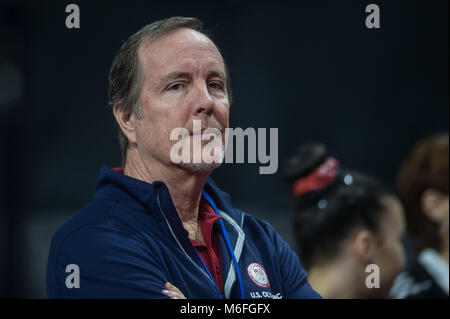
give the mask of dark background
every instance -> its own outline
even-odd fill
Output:
[[[448,86],[448,0],[427,1],[304,1],[300,2],[222,1],[10,1],[0,0],[0,297],[45,297],[45,267],[51,234],[71,215],[91,199],[100,166],[120,166],[120,152],[112,113],[107,104],[107,77],[114,54],[124,40],[143,26],[161,18],[180,15],[198,17],[213,35],[230,67],[234,100],[231,109],[230,127],[279,128],[279,169],[275,175],[259,175],[258,164],[225,164],[213,173],[213,177],[222,188],[231,194],[234,205],[271,222],[284,238],[295,248],[290,227],[291,200],[289,187],[281,176],[282,163],[295,147],[307,142],[318,141],[325,143],[343,165],[377,176],[390,188],[394,188],[396,172],[409,149],[420,139],[434,133],[448,130],[449,103]],[[381,14],[381,29],[365,28],[365,7],[371,3],[379,4]],[[67,29],[65,7],[74,2],[80,7],[81,29]]]

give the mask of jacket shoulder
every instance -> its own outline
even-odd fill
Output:
[[[101,203],[92,201],[86,205],[82,208],[77,211],[67,220],[58,228],[52,237],[52,243],[54,243],[61,240],[61,241],[72,233],[85,226],[92,225],[99,225],[106,224],[108,219],[108,214],[110,211],[116,204],[115,202],[108,203],[104,202]]]
[[[273,239],[274,239],[274,237],[278,235],[274,227],[267,221],[260,218],[239,210],[237,210],[237,212],[244,222],[247,227],[257,228],[262,232]]]
[[[125,227],[118,219],[110,216],[110,212],[116,205],[99,205],[95,203],[86,206],[77,212],[57,230],[52,239],[47,266],[47,297],[93,297],[118,296],[122,297],[128,294],[132,296],[151,295],[156,291],[153,286],[157,287],[162,286],[165,279],[163,273],[159,271],[161,261],[154,249],[144,242],[137,232],[130,228]],[[65,289],[64,283],[67,265],[75,265],[79,267],[84,289]],[[137,282],[133,280],[133,276],[143,278]],[[122,276],[129,276],[129,279]]]

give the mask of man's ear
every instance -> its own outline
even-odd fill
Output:
[[[442,193],[437,190],[433,189],[428,189],[424,191],[421,197],[421,206],[422,210],[427,217],[432,221],[438,224],[442,223],[444,219],[448,218],[448,213],[446,217],[445,210],[439,209],[442,203],[443,197]]]
[[[351,241],[351,248],[353,253],[362,264],[365,265],[372,263],[376,249],[376,239],[373,233],[367,230],[363,229],[356,232]]]
[[[122,107],[121,101],[114,103],[113,108],[113,113],[116,120],[122,131],[126,136],[129,142],[136,144],[137,141],[136,136],[136,117],[133,112],[125,112]]]

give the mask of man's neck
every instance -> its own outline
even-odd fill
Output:
[[[156,160],[144,162],[137,153],[137,150],[129,149],[129,152],[124,170],[124,174],[137,179],[150,183],[154,181],[160,181],[164,182],[168,189],[175,207],[185,228],[189,233],[189,237],[202,241],[198,234],[199,230],[198,223],[199,204],[202,190],[211,172],[193,172],[174,166],[168,166]]]

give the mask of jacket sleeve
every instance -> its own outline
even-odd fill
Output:
[[[274,229],[270,224],[266,223],[266,227],[267,227],[274,244],[279,263],[281,276],[282,277],[283,287],[285,294],[285,298],[290,299],[321,299],[322,297],[315,291],[312,288],[307,280],[307,273],[301,264],[298,256],[290,247],[287,243]]]
[[[47,268],[47,298],[168,298],[160,292],[164,287],[164,283],[168,280],[161,270],[161,263],[156,255],[142,241],[131,234],[127,234],[104,225],[86,225],[69,234],[66,238],[60,240],[52,239]],[[77,273],[76,266],[79,271],[79,287],[77,287]]]

